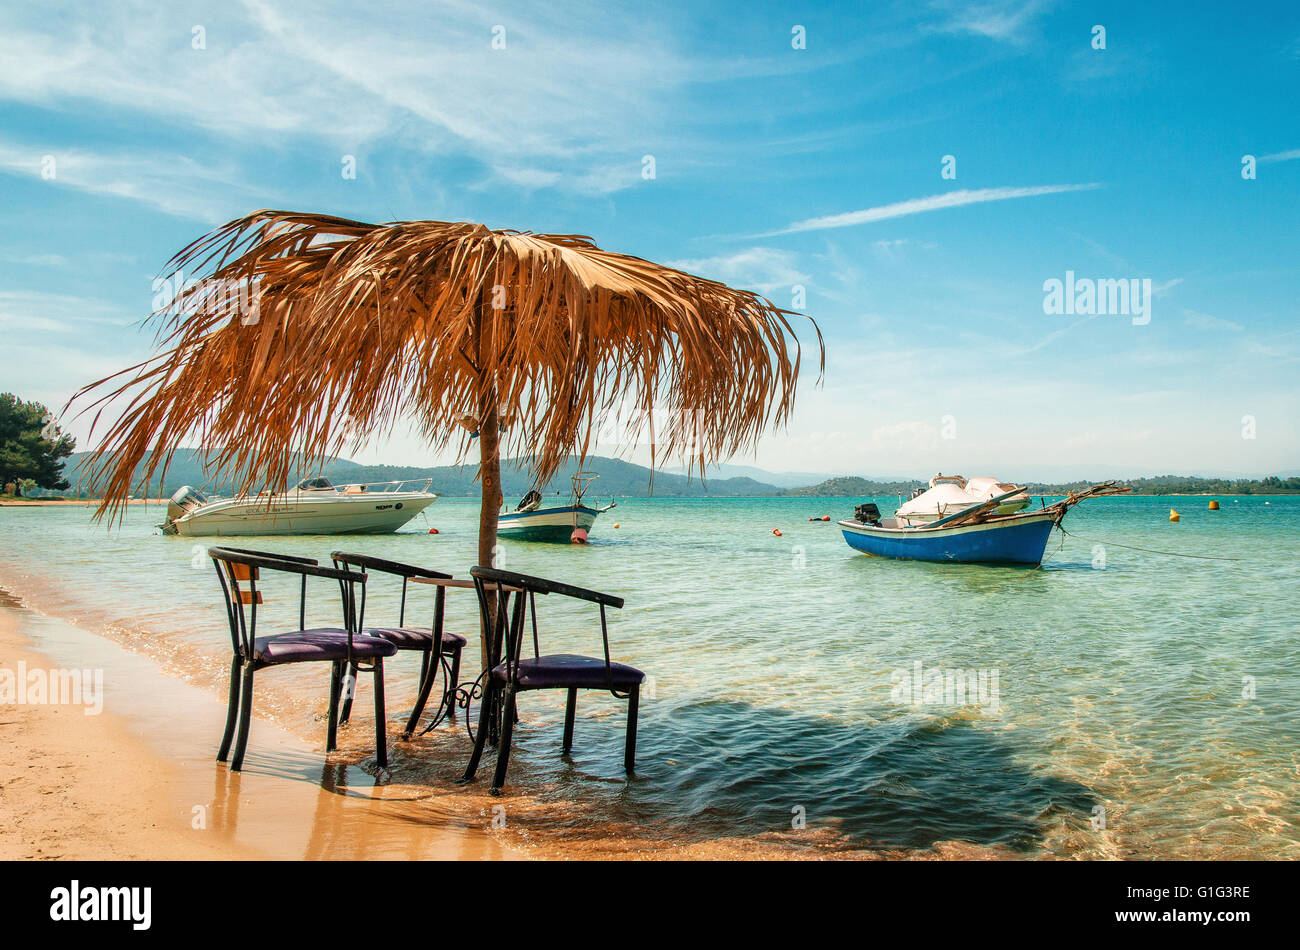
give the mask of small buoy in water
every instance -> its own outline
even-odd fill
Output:
[[[620,523],[615,522],[613,526],[614,529],[619,529],[620,527]]]
[[[579,528],[575,528],[571,535],[571,543],[576,544],[583,544],[587,543],[587,532],[583,529]]]
[[[1214,511],[1220,510],[1220,503],[1216,500],[1210,500],[1208,507],[1209,510]]]
[[[430,528],[428,533],[434,535],[439,534],[439,532],[437,528]]]
[[[817,517],[809,517],[807,521],[812,522],[819,520]]]
[[[829,515],[823,515],[820,520],[823,522],[827,522],[831,520]]]
[[[780,537],[783,534],[779,528],[774,528],[772,532],[774,536]]]
[[[1180,513],[1175,510],[1171,508],[1169,518],[1170,522],[1175,522],[1175,523],[1180,521]]]

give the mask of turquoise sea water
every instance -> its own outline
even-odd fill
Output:
[[[644,669],[653,679],[642,704],[637,777],[626,783],[621,768],[623,704],[593,694],[580,700],[574,756],[558,757],[563,694],[526,694],[508,791],[530,810],[533,836],[579,849],[603,835],[706,855],[713,843],[758,839],[777,849],[926,851],[1068,857],[1300,858],[1300,643],[1295,602],[1300,580],[1300,497],[1220,497],[1222,511],[1207,511],[1208,497],[1119,497],[1086,502],[1068,516],[1041,569],[925,564],[868,558],[849,550],[834,522],[852,512],[852,499],[628,499],[599,519],[587,547],[505,541],[505,567],[618,593],[628,605],[610,615],[614,657]],[[93,523],[84,507],[0,508],[0,584],[41,610],[74,620],[158,658],[168,670],[223,691],[230,649],[215,577],[200,540],[157,536],[158,507],[134,507],[114,531]],[[476,552],[477,502],[443,498],[401,532],[392,536],[240,539],[241,545],[321,557],[340,547],[466,574]],[[396,749],[391,782],[446,787],[469,751],[463,731],[452,727]],[[309,738],[317,736],[326,698],[323,673],[285,670],[259,710]],[[600,652],[596,615],[548,597],[537,603],[544,651]],[[971,696],[911,694],[901,688],[920,663],[921,671],[982,671],[984,690]],[[393,727],[405,711],[414,670],[406,660],[390,677]],[[453,628],[477,635],[472,593],[452,592],[448,612]],[[271,584],[267,610],[280,603],[286,627],[296,619],[296,592]],[[338,596],[324,585],[315,597],[317,619],[331,623]],[[368,619],[395,609],[396,597],[375,584]],[[1136,551],[1134,547],[1237,560],[1197,560]],[[353,746],[364,751],[367,728],[357,728]]]

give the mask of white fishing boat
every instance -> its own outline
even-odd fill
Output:
[[[364,534],[389,533],[399,529],[435,501],[438,495],[429,491],[432,479],[334,485],[323,475],[302,480],[294,490],[280,494],[265,493],[211,501],[200,491],[187,485],[178,490],[169,501],[166,521],[160,526],[164,534],[188,536],[304,535],[357,533]],[[407,489],[407,485],[421,483],[418,489]]]
[[[499,517],[498,532],[500,536],[539,541],[585,541],[598,515],[616,506],[612,500],[608,505],[594,508],[583,504],[583,497],[592,482],[599,476],[594,473],[579,471],[572,476],[573,486],[568,504],[563,506],[542,507],[543,496],[539,490],[533,489],[526,494],[515,511],[503,514]]]

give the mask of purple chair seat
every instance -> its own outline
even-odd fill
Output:
[[[253,645],[254,658],[260,665],[276,665],[296,662],[344,660],[348,659],[348,642],[346,629],[338,628],[315,628],[276,635],[256,638]],[[354,635],[352,643],[352,656],[360,660],[393,656],[398,649],[389,641],[370,636]]]
[[[431,628],[415,627],[366,627],[363,631],[365,635],[382,639],[392,643],[400,650],[427,650],[432,640],[433,634]],[[444,630],[442,637],[442,645],[444,652],[459,650],[467,644],[467,638]]]
[[[601,689],[610,686],[604,659],[570,654],[555,654],[521,660],[518,665],[518,684],[521,689],[570,688]],[[613,688],[621,690],[628,690],[643,683],[646,677],[643,671],[612,661],[610,667]],[[506,665],[503,661],[493,669],[493,678],[500,682],[508,680]]]

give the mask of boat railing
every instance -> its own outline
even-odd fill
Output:
[[[377,482],[351,483],[333,486],[341,493],[385,494],[414,491],[428,492],[431,487],[432,477],[421,478],[401,479]],[[408,488],[408,484],[416,486]]]

